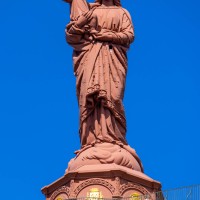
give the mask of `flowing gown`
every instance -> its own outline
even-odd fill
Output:
[[[127,70],[127,58],[126,53],[131,42],[133,42],[134,34],[132,22],[129,13],[121,7],[113,6],[106,7],[106,6],[101,5],[96,7],[93,14],[96,18],[97,22],[96,28],[99,34],[106,35],[112,32],[113,36],[112,42],[95,40],[92,42],[85,39],[86,32],[85,27],[79,28],[76,24],[76,20],[72,20],[68,25],[66,29],[66,37],[67,41],[74,49],[73,55],[74,69],[74,73],[76,77],[76,82],[77,94],[80,112],[80,138],[82,147],[103,142],[113,143],[121,145],[126,145],[127,143],[125,138],[126,132],[126,121],[124,109],[122,101],[124,96],[125,82]],[[92,34],[88,29],[87,34]]]

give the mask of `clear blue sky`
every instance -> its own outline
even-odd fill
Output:
[[[0,132],[0,183],[1,199],[30,200],[43,200],[44,198],[40,191],[41,187],[52,182],[64,174],[68,161],[74,156],[73,152],[79,148],[78,127],[78,110],[72,64],[72,49],[65,43],[64,28],[69,20],[69,10],[68,5],[58,0],[35,0],[31,1],[23,0],[2,0],[0,7]],[[146,174],[162,182],[164,189],[200,183],[200,76],[200,14],[199,10],[200,4],[199,0],[151,0],[122,0],[123,6],[128,9],[132,16],[135,25],[136,39],[129,52],[129,66],[126,91],[124,100],[128,125],[127,139],[130,145],[134,147],[142,160]]]

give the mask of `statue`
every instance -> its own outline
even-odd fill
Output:
[[[46,196],[46,200],[81,199],[97,199],[101,198],[108,199],[133,199],[143,197],[146,199],[156,199],[156,192],[161,190],[161,184],[144,174],[141,162],[135,151],[127,144],[126,137],[126,120],[122,101],[124,94],[125,84],[127,69],[127,57],[126,53],[130,45],[134,39],[134,31],[130,15],[126,10],[121,7],[120,0],[97,0],[93,3],[87,3],[86,0],[64,0],[70,4],[71,11],[70,18],[70,22],[66,27],[66,40],[74,49],[73,53],[74,73],[76,77],[76,85],[78,101],[80,112],[80,133],[81,149],[76,152],[76,156],[69,163],[65,175],[49,185],[44,187],[42,191]]]
[[[77,152],[77,156],[69,164],[68,170],[76,169],[79,165],[84,165],[83,161],[87,160],[87,164],[106,163],[113,163],[134,169],[139,171],[143,171],[141,162],[135,151],[127,144],[126,137],[126,119],[122,100],[124,95],[125,84],[127,69],[127,51],[134,38],[134,30],[130,15],[127,10],[121,7],[120,0],[96,0],[95,3],[87,3],[86,0],[64,0],[71,4],[70,22],[66,27],[66,40],[74,49],[73,53],[74,73],[76,77],[76,85],[78,101],[80,112],[80,129],[79,129],[81,145],[81,150]]]

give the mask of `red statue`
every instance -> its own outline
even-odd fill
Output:
[[[71,9],[70,22],[66,28],[66,40],[74,49],[73,57],[74,67],[74,71],[77,81],[76,85],[77,89],[77,93],[80,111],[80,138],[82,147],[79,153],[87,149],[94,158],[102,163],[107,163],[107,161],[96,154],[102,154],[101,147],[106,150],[107,154],[115,152],[122,151],[124,162],[120,157],[118,153],[112,158],[112,162],[142,171],[142,167],[140,161],[135,152],[126,142],[126,120],[122,101],[124,95],[125,83],[127,68],[127,51],[134,38],[134,31],[130,15],[127,10],[121,7],[120,0],[97,0],[92,5],[83,0],[73,0],[71,3]],[[137,162],[131,161],[127,162],[128,158],[130,161],[130,152],[140,165],[135,166]],[[98,153],[91,153],[92,148],[98,148]],[[121,160],[120,162],[114,160]]]
[[[124,96],[125,82],[127,70],[127,51],[134,38],[134,32],[131,18],[128,12],[121,7],[120,0],[97,0],[92,4],[87,3],[86,0],[64,0],[70,4],[71,8],[70,22],[66,28],[66,40],[72,46],[74,50],[73,54],[74,70],[77,82],[76,84],[78,101],[80,110],[80,131],[81,149],[76,152],[76,157],[70,161],[67,169],[65,175],[56,181],[41,190],[46,196],[46,200],[83,199],[97,200],[102,198],[109,199],[144,199],[153,200],[157,199],[155,192],[160,191],[161,187],[160,183],[152,179],[143,173],[143,168],[141,162],[134,149],[129,146],[126,141],[126,120],[122,101]]]

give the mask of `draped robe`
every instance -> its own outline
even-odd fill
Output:
[[[67,41],[74,49],[73,55],[74,69],[74,73],[76,77],[76,85],[78,101],[80,112],[80,138],[82,147],[83,147],[97,143],[105,142],[123,145],[127,144],[125,137],[126,133],[126,119],[122,100],[123,100],[125,86],[125,82],[127,70],[127,57],[126,52],[134,38],[133,25],[129,13],[123,8],[115,6],[111,6],[107,7],[102,5],[97,7],[93,12],[93,14],[96,18],[96,28],[99,33],[105,35],[112,33],[113,35],[112,42],[108,41],[100,41],[96,39],[89,41],[85,39],[86,31],[85,27],[79,28],[76,24],[76,20],[70,22],[66,29],[66,37]],[[86,33],[92,35],[89,29]]]

